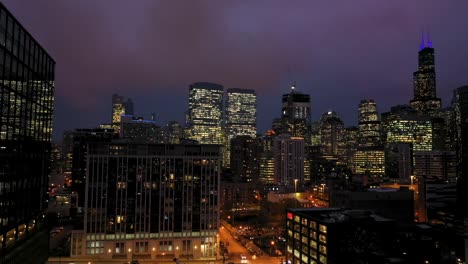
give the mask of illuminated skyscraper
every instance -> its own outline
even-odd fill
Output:
[[[113,128],[116,133],[119,133],[120,129],[121,116],[126,114],[125,113],[125,104],[124,99],[123,97],[116,94],[113,94],[112,99],[112,130]]]
[[[433,142],[432,124],[430,118],[415,118],[405,118],[394,120],[389,121],[389,129],[387,132],[387,143],[407,143],[412,145],[414,151],[428,151],[433,150],[432,146]]]
[[[223,165],[230,168],[231,140],[238,136],[247,136],[251,138],[255,138],[257,133],[256,122],[256,95],[254,90],[234,88],[227,89],[226,112],[226,131],[227,141],[225,153],[227,154],[226,159]]]
[[[343,160],[345,148],[344,135],[344,123],[334,111],[330,111],[323,114],[320,123],[320,145],[321,150],[324,155],[337,157]]]
[[[48,252],[48,232],[40,230],[43,226],[43,213],[47,208],[48,195],[47,190],[50,171],[52,126],[55,78],[55,62],[47,52],[13,16],[0,2],[0,263],[46,263]]]
[[[262,148],[259,163],[259,173],[260,181],[264,184],[275,184],[275,171],[273,149],[273,144],[275,136],[274,130],[268,130],[260,139],[260,143]]]
[[[385,171],[385,156],[383,148],[382,149],[372,148],[366,148],[364,149],[358,149],[354,156],[354,167],[353,172],[356,174],[364,174],[369,176],[380,177],[384,175]]]
[[[222,122],[223,114],[223,86],[218,84],[210,83],[195,83],[189,86],[189,109],[188,114],[189,136],[190,139],[196,140],[201,144],[223,144]]]
[[[295,137],[300,137],[304,138],[307,145],[310,145],[310,130],[311,118],[310,97],[309,95],[298,92],[295,83],[291,87],[291,93],[282,95],[282,101],[281,124],[283,127],[282,131],[276,131],[282,134],[286,132]]]
[[[348,127],[344,129],[344,135],[345,149],[344,160],[347,166],[350,168],[353,166],[354,154],[356,153],[358,146],[359,132],[359,128],[352,126],[353,127]]]
[[[256,123],[256,95],[254,90],[233,88],[227,89],[226,116],[226,124],[228,139],[230,140],[237,136],[248,136],[252,138],[255,138],[257,132]]]
[[[419,69],[413,73],[414,97],[410,102],[412,107],[421,115],[433,115],[437,114],[441,107],[441,99],[436,97],[436,82],[434,49],[429,35],[427,37],[427,41],[426,43],[423,35],[418,55]]]
[[[380,121],[376,104],[372,99],[368,100],[362,100],[359,105],[358,111],[359,115],[359,128],[358,147],[356,152],[354,155],[354,161],[353,172],[356,174],[365,174],[369,176],[383,176],[385,172],[385,156],[383,147],[381,141]]]
[[[368,100],[362,100],[359,106],[359,138],[358,143],[360,147],[374,147],[382,145],[381,144],[380,120],[376,104],[372,99]]]

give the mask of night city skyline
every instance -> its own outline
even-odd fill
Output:
[[[254,89],[258,96],[258,132],[262,133],[271,127],[272,119],[280,116],[281,95],[289,92],[290,84],[295,81],[300,92],[311,95],[312,120],[317,122],[324,111],[335,110],[347,126],[357,125],[357,109],[361,99],[375,99],[379,113],[389,111],[391,106],[409,103],[413,96],[412,73],[417,70],[417,56],[422,32],[429,32],[435,49],[437,84],[437,96],[441,98],[443,107],[449,106],[454,89],[468,83],[464,70],[468,65],[468,37],[462,33],[468,22],[463,13],[468,7],[468,3],[460,1],[445,2],[429,1],[397,1],[377,3],[366,1],[341,4],[301,2],[291,5],[279,2],[257,2],[215,3],[206,1],[186,2],[168,2],[140,1],[138,6],[125,1],[76,2],[50,1],[2,1],[57,61],[56,94],[54,120],[54,140],[60,140],[63,130],[86,127],[93,127],[110,121],[111,95],[117,93],[134,100],[136,115],[148,116],[155,111],[157,123],[162,126],[171,120],[182,122],[188,103],[189,85],[197,81],[220,83],[226,88]]]
[[[468,264],[468,67],[468,1],[404,0],[387,1],[365,0],[332,2],[304,1],[126,0],[0,0],[0,264],[88,263],[101,264],[200,264],[363,264]]]

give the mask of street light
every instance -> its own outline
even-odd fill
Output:
[[[297,185],[298,179],[294,179],[295,189],[295,194],[297,191]]]

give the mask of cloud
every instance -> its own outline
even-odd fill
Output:
[[[392,105],[408,102],[412,94],[412,73],[417,67],[417,53],[420,31],[429,28],[433,36],[436,53],[439,94],[450,97],[450,90],[467,82],[466,75],[460,74],[468,65],[467,54],[468,36],[463,33],[468,24],[464,11],[468,8],[467,1],[428,1],[424,0],[404,1],[382,1],[368,0],[346,1],[208,1],[96,0],[67,1],[59,0],[5,0],[4,3],[10,10],[57,61],[56,74],[57,109],[56,114],[56,136],[65,128],[90,125],[108,121],[111,93],[118,92],[127,97],[144,98],[145,105],[139,105],[135,99],[136,109],[146,113],[154,110],[168,115],[165,119],[182,119],[187,102],[170,102],[161,97],[187,99],[188,84],[197,81],[209,81],[221,83],[228,87],[255,88],[259,95],[259,127],[264,131],[271,123],[271,118],[279,115],[280,95],[288,90],[289,84],[294,78],[301,90],[312,95],[313,119],[318,119],[321,113],[331,108],[337,110],[347,124],[353,124],[357,118],[356,107],[360,99],[373,97],[383,112]],[[154,104],[149,103],[146,98],[154,98]],[[176,104],[178,109],[166,110]]]

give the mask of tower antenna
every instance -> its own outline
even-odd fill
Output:
[[[296,83],[293,78],[292,76],[292,72],[290,66],[288,66],[288,73],[290,81],[292,84],[291,88],[291,92],[294,92],[296,88]]]
[[[427,47],[432,48],[432,43],[429,31],[427,34]]]

